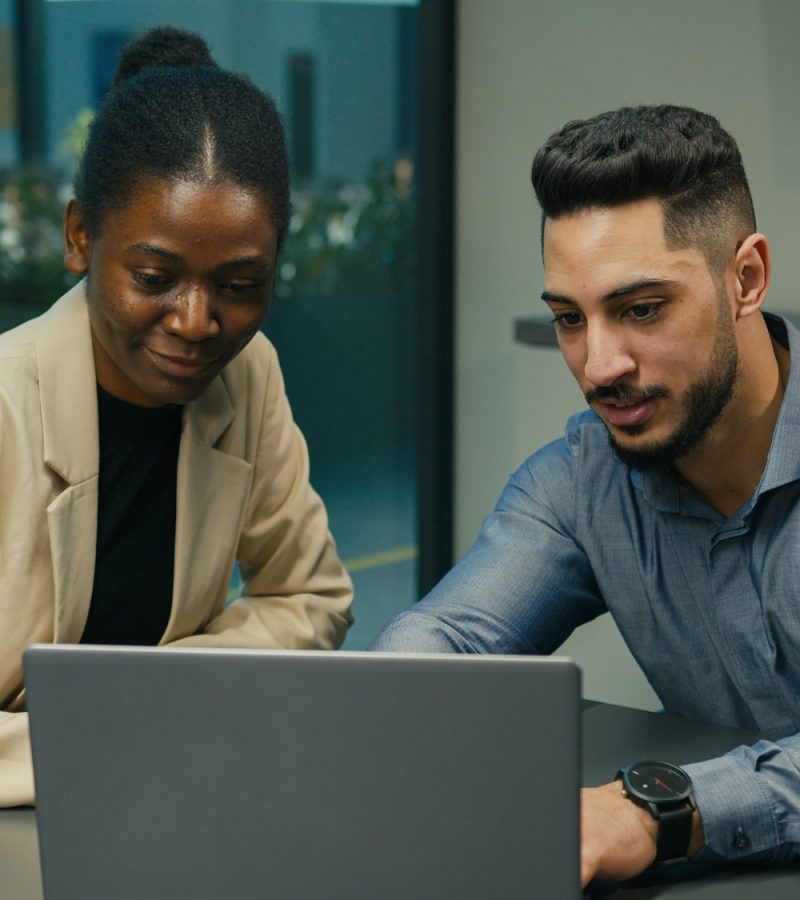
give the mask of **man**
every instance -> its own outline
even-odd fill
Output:
[[[544,293],[565,359],[591,409],[570,419],[564,438],[537,452],[515,472],[472,549],[426,599],[391,621],[373,643],[373,649],[549,654],[574,628],[608,610],[667,710],[687,717],[756,729],[783,737],[678,771],[669,766],[647,779],[634,767],[620,780],[582,793],[582,880],[631,878],[657,860],[680,858],[789,861],[800,857],[800,558],[800,366],[800,333],[783,319],[760,311],[770,283],[770,245],[756,227],[748,183],[736,144],[714,118],[691,109],[664,106],[621,109],[563,127],[537,152],[531,177],[543,212]],[[635,797],[645,780],[679,796],[678,805],[654,798],[655,810]]]

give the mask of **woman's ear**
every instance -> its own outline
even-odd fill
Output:
[[[746,238],[738,249],[735,258],[735,296],[736,318],[742,318],[759,310],[767,294],[771,275],[771,258],[769,245],[766,237],[759,233],[753,233]]]
[[[88,272],[90,256],[90,241],[83,217],[76,201],[72,198],[67,204],[64,215],[64,265],[68,272],[77,276],[84,276]]]

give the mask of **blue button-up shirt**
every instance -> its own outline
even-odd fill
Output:
[[[551,654],[576,627],[609,610],[625,640],[667,710],[686,717],[759,730],[781,737],[687,768],[693,780],[709,850],[725,858],[800,858],[800,369],[800,332],[784,320],[768,315],[770,330],[789,347],[793,364],[763,476],[752,498],[726,519],[669,472],[628,470],[611,449],[605,425],[590,409],[570,419],[565,436],[531,456],[512,477],[470,551],[424,600],[390,621],[370,649],[389,650]]]

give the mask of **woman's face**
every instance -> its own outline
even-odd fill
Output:
[[[105,214],[98,234],[90,239],[78,206],[72,200],[65,214],[65,265],[72,274],[86,277],[95,366],[99,385],[115,397],[144,407],[187,403],[197,398],[222,369],[253,338],[268,310],[275,282],[277,235],[268,202],[261,196],[228,182],[212,186],[147,177],[140,178],[132,193],[133,199],[122,209]]]

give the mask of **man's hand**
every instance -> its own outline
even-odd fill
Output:
[[[618,881],[625,880],[641,873],[655,861],[657,848],[658,822],[644,809],[622,795],[622,782],[618,780],[605,785],[581,789],[581,882],[584,887],[595,877]],[[692,833],[687,855],[692,856],[702,848],[705,842],[702,821],[696,809],[692,819]]]
[[[581,790],[581,882],[584,887],[596,876],[612,880],[624,880],[635,876],[652,864],[656,857],[658,823],[647,811],[623,796],[621,780],[600,786]]]

